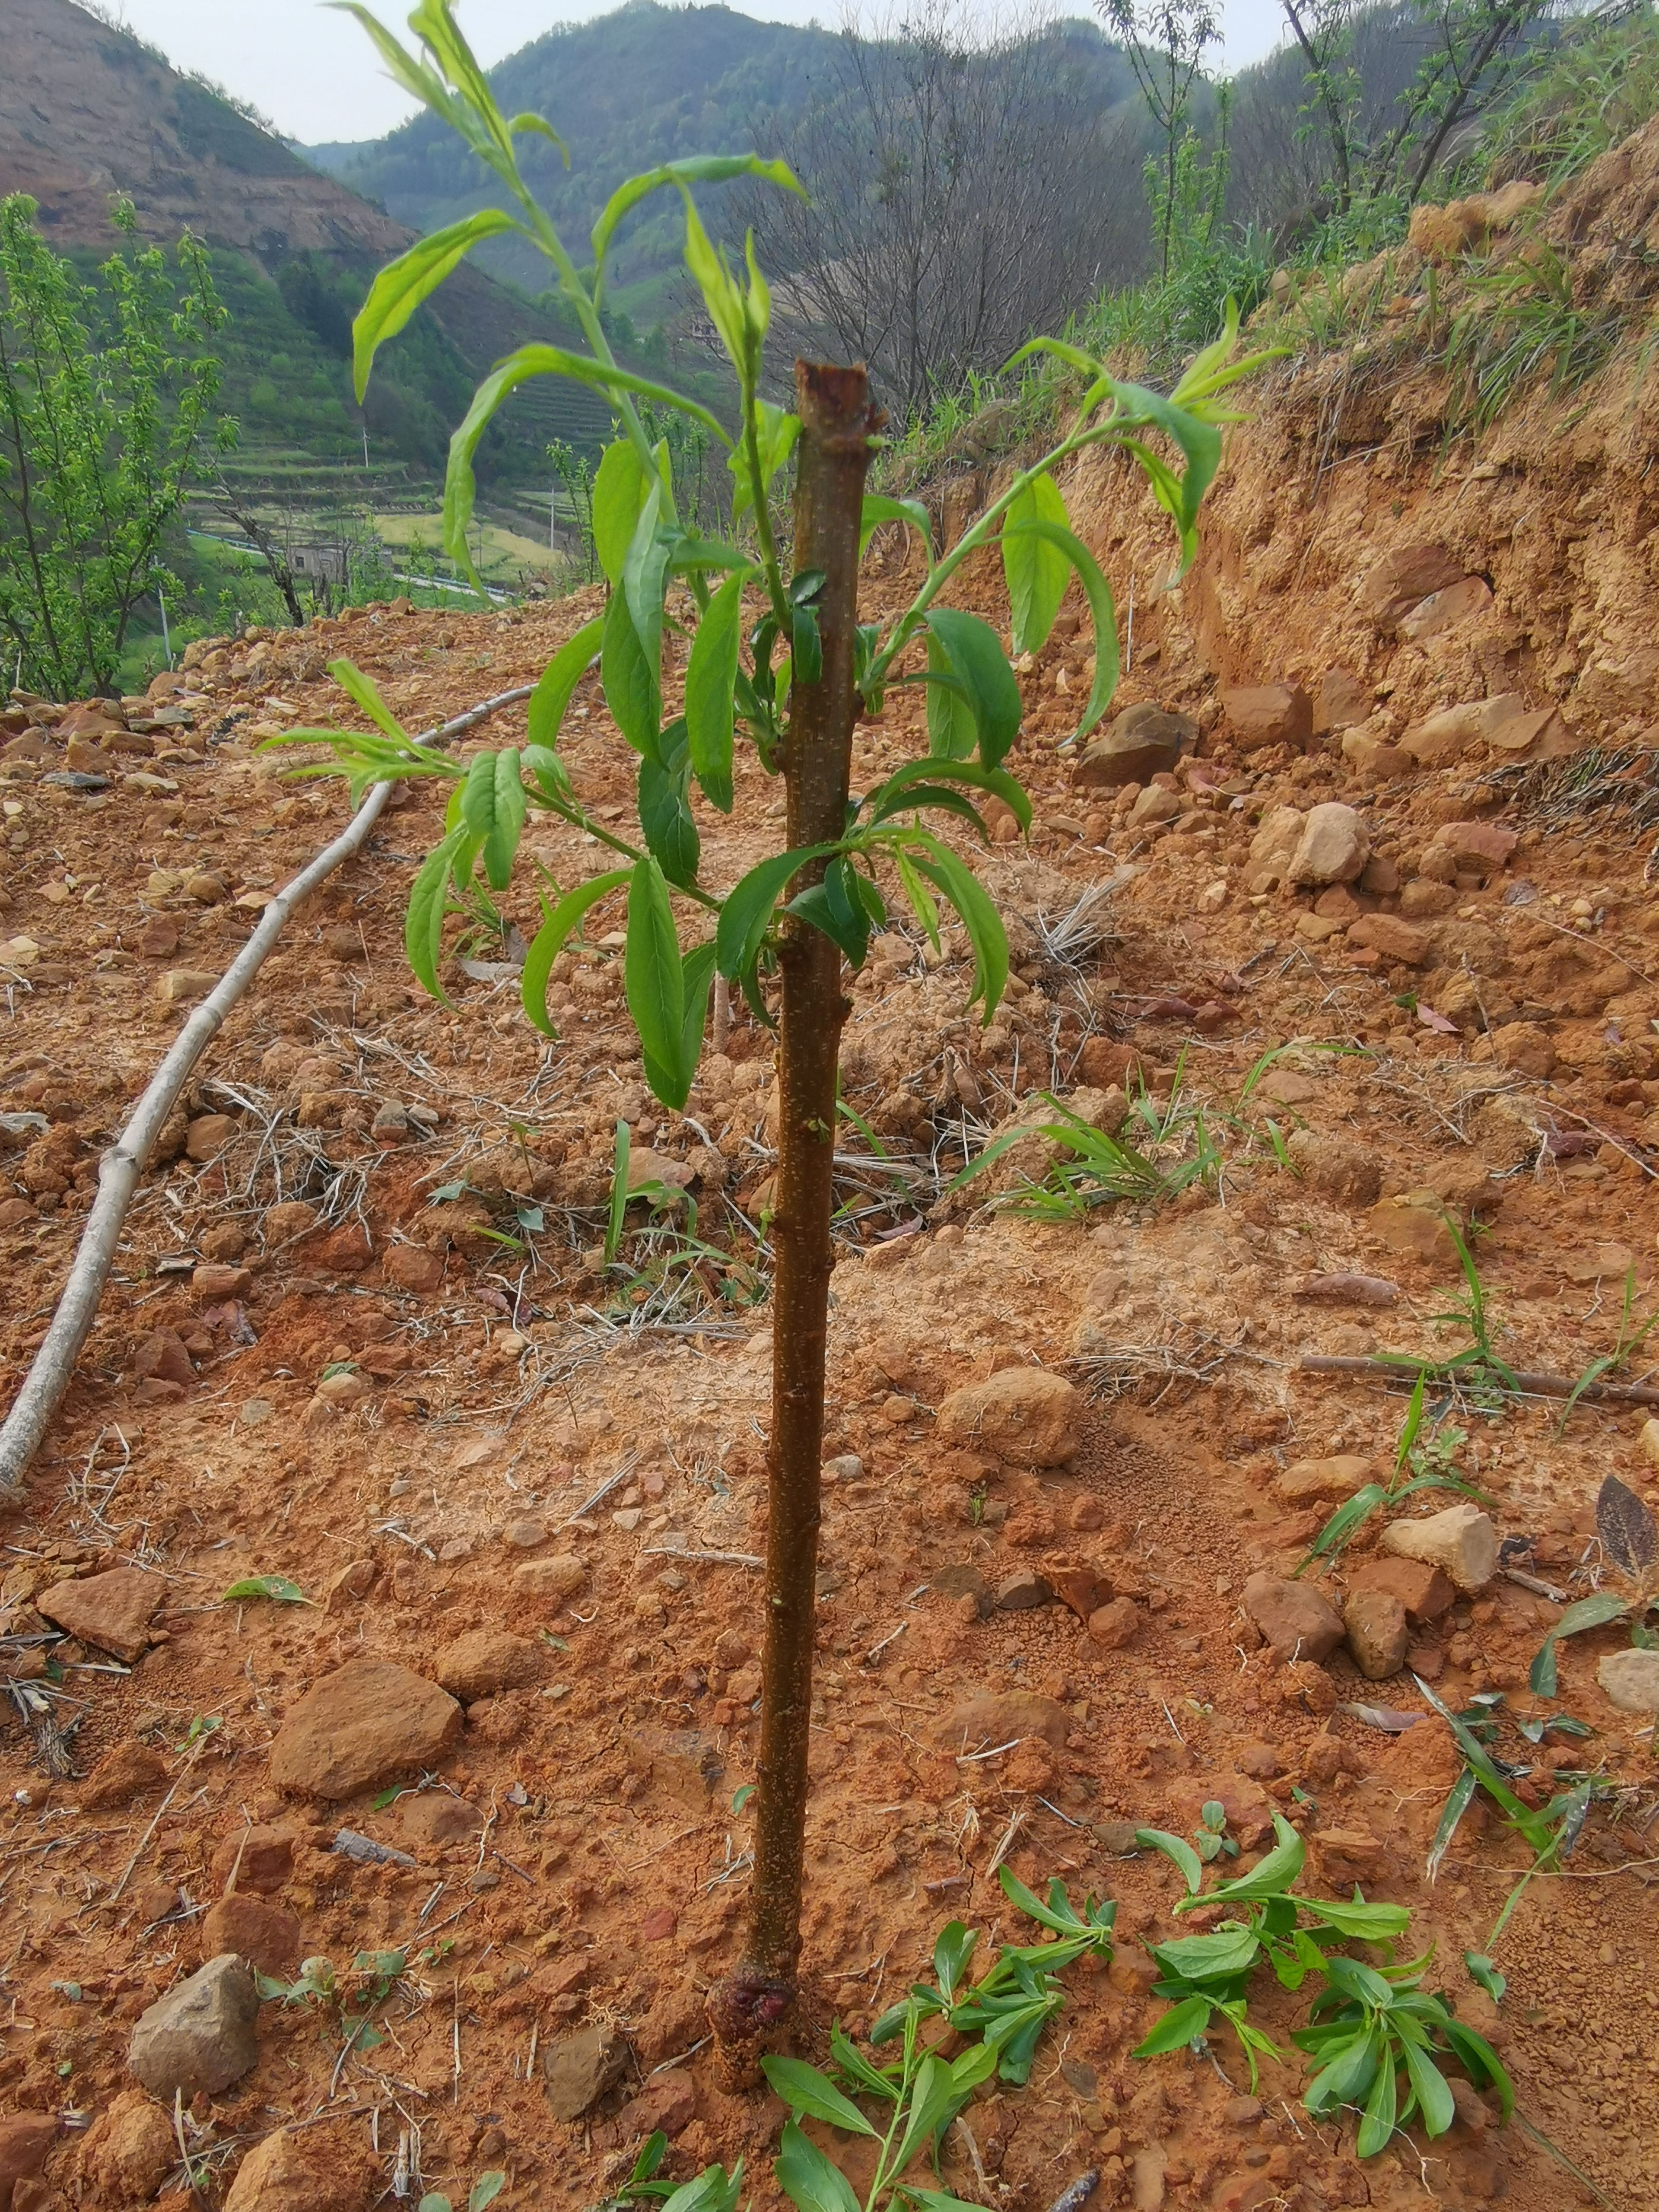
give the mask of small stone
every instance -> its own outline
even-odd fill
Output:
[[[211,1161],[237,1134],[240,1125],[233,1116],[222,1114],[198,1115],[188,1123],[185,1152],[190,1159],[196,1162]]]
[[[1242,1595],[1243,1607],[1261,1632],[1276,1662],[1322,1662],[1342,1642],[1345,1632],[1343,1620],[1324,1597],[1310,1585],[1259,1571],[1246,1581]]]
[[[211,1960],[143,2013],[135,2025],[130,2051],[130,2067],[148,2090],[169,2105],[178,2092],[188,2101],[201,2092],[214,2096],[240,2080],[257,2062],[258,2053],[255,2027],[259,2002],[252,1974],[241,1959],[228,1954]]]
[[[280,1203],[267,1209],[263,1218],[262,1227],[268,1248],[289,1243],[312,1232],[318,1226],[319,1216],[315,1208],[303,1201],[291,1200]]]
[[[1519,832],[1494,822],[1480,821],[1443,823],[1436,834],[1431,850],[1438,849],[1449,854],[1457,870],[1486,876],[1498,872],[1506,865],[1519,841]]]
[[[1085,1402],[1067,1381],[1038,1368],[1021,1365],[1000,1370],[986,1381],[951,1392],[939,1408],[935,1431],[943,1443],[984,1449],[1016,1465],[1036,1467],[1063,1464],[1077,1453]]]
[[[1364,1589],[1385,1593],[1398,1600],[1413,1626],[1422,1626],[1449,1612],[1456,1595],[1450,1580],[1439,1567],[1424,1560],[1391,1555],[1374,1557],[1355,1568],[1349,1576],[1350,1593]]]
[[[681,2134],[697,2113],[698,2101],[695,2081],[685,2069],[676,2068],[649,2081],[641,2093],[625,2104],[617,2116],[616,2125],[625,2144],[659,2130],[672,2139]]]
[[[1405,1663],[1410,1636],[1406,1609],[1398,1598],[1384,1590],[1373,1588],[1351,1590],[1343,1610],[1348,1647],[1359,1669],[1369,1680],[1382,1680],[1400,1672]]]
[[[580,2118],[622,2078],[628,2063],[628,2045],[614,2027],[596,2024],[545,2044],[543,2051],[544,2085],[552,2118],[568,2124]]]
[[[259,1972],[272,1978],[285,1978],[297,1967],[301,1954],[302,1935],[301,1923],[295,1914],[252,1894],[238,1892],[222,1899],[210,1910],[202,1924],[202,1948],[210,1957],[230,1954],[246,1960]]]
[[[1302,749],[1313,733],[1313,707],[1308,695],[1298,684],[1273,684],[1265,685],[1224,688],[1221,693],[1221,707],[1231,735],[1240,750],[1249,751],[1272,744],[1288,744]]]
[[[992,1594],[985,1577],[979,1569],[970,1564],[951,1564],[934,1571],[930,1577],[931,1588],[945,1597],[969,1602],[975,1616],[983,1619],[993,1608]]]
[[[1659,1650],[1628,1649],[1605,1655],[1598,1664],[1597,1679],[1601,1687],[1615,1708],[1643,1714],[1659,1711]]]
[[[149,2203],[156,2197],[166,2177],[178,2160],[178,2148],[170,2117],[141,2089],[128,2089],[116,2096],[88,2131],[81,2155],[82,2169],[106,2203]]]
[[[314,2131],[280,2130],[264,2137],[244,2159],[224,2202],[223,2212],[365,2212],[374,2199],[376,2179],[384,2186],[384,2172],[376,2177],[366,2150],[337,2128]]]
[[[282,1888],[293,1873],[294,1837],[288,1830],[268,1825],[255,1825],[236,1829],[216,1846],[210,1867],[215,1883],[223,1892],[229,1892],[234,1882],[235,1893],[271,1894]]]
[[[1028,1568],[1016,1571],[998,1585],[994,1601],[995,1609],[1005,1612],[1032,1609],[1051,1602],[1055,1595],[1048,1581],[1034,1570]]]
[[[384,1103],[377,1109],[370,1126],[370,1134],[377,1139],[386,1141],[398,1141],[407,1135],[410,1126],[406,1109],[398,1102],[390,1101]]]
[[[1111,1599],[1113,1593],[1109,1577],[1099,1566],[1055,1554],[1043,1560],[1043,1572],[1054,1595],[1086,1625],[1091,1615]]]
[[[547,1540],[550,1533],[547,1522],[538,1516],[525,1516],[510,1522],[502,1529],[501,1540],[509,1548],[522,1551],[532,1551]]]
[[[246,1297],[252,1287],[253,1276],[247,1267],[216,1263],[204,1263],[193,1269],[191,1285],[192,1295],[204,1304],[222,1304]]]
[[[1339,1136],[1305,1128],[1295,1131],[1286,1141],[1286,1155],[1310,1189],[1339,1203],[1358,1208],[1376,1202],[1381,1182],[1381,1164],[1375,1149]]]
[[[1291,862],[1299,847],[1306,818],[1301,809],[1280,804],[1267,809],[1251,842],[1241,881],[1243,890],[1251,896],[1271,892],[1287,881]]]
[[[37,1222],[40,1218],[36,1208],[25,1199],[14,1196],[0,1200],[0,1231],[20,1229]]]
[[[1380,630],[1392,631],[1405,615],[1431,595],[1459,580],[1466,573],[1463,564],[1443,545],[1431,543],[1406,545],[1384,556],[1368,574],[1359,594],[1359,606]]]
[[[1497,1531],[1489,1516],[1473,1503],[1461,1503],[1421,1520],[1395,1520],[1384,1529],[1382,1540],[1384,1550],[1440,1567],[1457,1589],[1468,1593],[1481,1589],[1492,1579],[1497,1569],[1498,1551]]]
[[[1051,1698],[1036,1693],[1016,1692],[981,1692],[955,1705],[938,1725],[939,1740],[954,1753],[1027,1738],[1041,1739],[1056,1751],[1062,1749],[1074,1723],[1066,1707]]]
[[[1638,1446],[1644,1456],[1651,1466],[1659,1467],[1659,1419],[1650,1418],[1643,1425],[1638,1436]]]
[[[1073,777],[1077,787],[1110,789],[1133,784],[1149,784],[1155,774],[1172,772],[1183,751],[1190,750],[1199,736],[1198,725],[1185,714],[1167,712],[1151,702],[1141,702],[1119,714],[1105,731],[1097,733],[1085,747]]]
[[[435,1684],[388,1660],[353,1659],[315,1684],[289,1708],[270,1748],[269,1773],[274,1785],[331,1799],[344,1798],[406,1771],[433,1768],[453,1746],[462,1727],[462,1711],[454,1699]]]
[[[823,1480],[834,1483],[849,1483],[861,1479],[864,1470],[864,1462],[859,1455],[848,1453],[836,1455],[824,1461],[822,1468]]]
[[[1376,913],[1363,914],[1349,926],[1346,939],[1350,946],[1375,949],[1387,959],[1411,966],[1420,966],[1431,957],[1431,941],[1428,932],[1393,915]]]
[[[1363,817],[1354,808],[1335,801],[1315,805],[1309,813],[1286,872],[1292,884],[1316,887],[1351,883],[1360,876],[1370,856],[1370,837]]]
[[[167,1588],[162,1577],[136,1568],[120,1568],[84,1579],[61,1583],[35,1598],[36,1608],[49,1620],[86,1644],[130,1664],[138,1660],[150,1646],[149,1626]]]
[[[1112,1650],[1126,1648],[1133,1639],[1141,1624],[1141,1609],[1127,1596],[1109,1601],[1090,1614],[1086,1626],[1090,1640],[1103,1648]]]
[[[176,951],[179,939],[178,924],[169,916],[158,915],[149,917],[133,941],[134,948],[142,955],[151,957],[166,957]]]
[[[273,1418],[276,1409],[273,1401],[259,1398],[252,1398],[244,1401],[238,1411],[238,1421],[243,1426],[251,1428],[264,1425]]]
[[[1396,1303],[1400,1294],[1398,1285],[1387,1279],[1345,1271],[1315,1273],[1291,1279],[1287,1286],[1292,1297],[1327,1304],[1357,1305],[1365,1307],[1388,1307]]]
[[[1273,1486],[1276,1495],[1286,1504],[1300,1505],[1328,1501],[1339,1504],[1350,1498],[1371,1478],[1372,1462],[1355,1455],[1339,1455],[1328,1457],[1292,1462],[1275,1479]]]
[[[208,995],[216,986],[220,978],[211,972],[185,969],[173,969],[164,972],[157,983],[156,998],[162,1009],[169,1009],[195,1003]]]
[[[383,1253],[382,1269],[386,1279],[398,1287],[414,1293],[430,1294],[441,1287],[446,1268],[441,1253],[418,1245],[392,1244]]]
[[[550,1555],[526,1561],[514,1569],[512,1578],[515,1591],[553,1607],[579,1590],[587,1580],[587,1570],[581,1559],[572,1553]]]
[[[697,1811],[707,1810],[718,1796],[726,1770],[716,1738],[700,1730],[640,1727],[626,1733],[623,1749],[631,1765],[647,1775],[653,1786]]]
[[[466,1705],[506,1690],[525,1687],[540,1680],[545,1670],[539,1647],[526,1639],[503,1630],[479,1629],[462,1635],[440,1650],[434,1665],[434,1675],[441,1687]]]
[[[195,1370],[188,1351],[176,1334],[170,1330],[155,1330],[136,1346],[132,1357],[132,1371],[141,1378],[157,1378],[186,1386],[195,1380]]]
[[[1393,1194],[1369,1208],[1365,1217],[1366,1225],[1386,1248],[1425,1260],[1437,1266],[1455,1266],[1457,1253],[1447,1224],[1445,1204],[1431,1191]]]
[[[80,1791],[80,1802],[83,1811],[118,1810],[163,1785],[167,1778],[167,1766],[159,1752],[149,1745],[129,1740],[116,1745],[98,1761]]]

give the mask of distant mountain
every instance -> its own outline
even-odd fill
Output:
[[[597,216],[618,183],[659,163],[698,153],[779,149],[811,100],[826,90],[842,43],[837,34],[813,27],[758,22],[723,5],[663,6],[655,0],[629,0],[614,13],[583,23],[555,28],[492,70],[490,83],[505,112],[538,112],[561,133],[570,152],[568,170],[555,147],[532,137],[520,139],[522,167],[574,252],[582,252]],[[424,233],[503,198],[493,176],[438,118],[422,114],[377,142],[307,148],[308,158],[410,227]],[[665,196],[647,203],[616,252],[617,300],[646,328],[665,310],[665,280],[677,270],[683,225],[678,204]],[[1056,64],[1082,78],[1104,112],[1134,90],[1126,58],[1090,22],[1056,26]],[[527,245],[511,240],[495,242],[479,256],[489,268],[534,290],[548,283],[548,267]],[[722,194],[705,189],[698,195],[707,220],[719,221]]]

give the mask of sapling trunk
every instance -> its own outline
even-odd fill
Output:
[[[786,924],[779,955],[781,991],[778,1057],[781,1112],[775,1206],[773,1377],[761,1729],[750,1932],[741,1966],[711,1997],[710,2014],[727,2050],[750,2045],[793,2008],[799,1949],[820,1494],[839,1037],[845,1015],[839,947],[822,932],[794,918]],[[784,763],[790,848],[835,842],[844,834],[854,727],[860,705],[854,681],[859,537],[871,433],[879,417],[870,404],[865,368],[796,362],[799,434],[794,512],[794,573],[823,573],[816,603],[822,655],[820,680],[793,683]],[[804,866],[791,892],[823,878],[824,862]]]

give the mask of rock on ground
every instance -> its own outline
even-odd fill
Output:
[[[1354,882],[1363,872],[1370,855],[1370,836],[1363,818],[1355,809],[1340,802],[1326,802],[1310,809],[1288,867],[1289,880],[1301,886],[1321,887]]]
[[[1372,1462],[1355,1455],[1339,1455],[1291,1462],[1273,1480],[1274,1494],[1289,1504],[1305,1505],[1321,1502],[1340,1503],[1352,1497],[1370,1478]]]
[[[1450,1609],[1456,1595],[1451,1582],[1440,1568],[1425,1561],[1392,1555],[1370,1559],[1352,1571],[1348,1577],[1350,1593],[1366,1589],[1384,1592],[1401,1601],[1412,1625],[1421,1626],[1439,1617]]]
[[[60,2130],[55,2114],[26,2112],[0,2118],[0,2206],[9,2205],[15,2184],[39,2172]]]
[[[440,1686],[393,1662],[368,1658],[350,1661],[303,1694],[289,1711],[270,1747],[268,1771],[276,1786],[330,1799],[344,1798],[408,1770],[431,1768],[452,1748],[462,1728],[461,1707]]]
[[[258,2056],[255,2026],[259,2004],[252,1973],[240,1958],[228,1954],[213,1959],[149,2007],[136,2022],[130,2048],[130,2066],[144,2087],[167,2105],[179,2091],[187,2102],[198,2094],[216,2094],[241,2078],[255,2063]]]
[[[343,2128],[320,2128],[302,2132],[281,2130],[265,2137],[244,2159],[225,2201],[224,2212],[362,2212],[371,2201],[375,2178],[368,2156]]]
[[[1136,783],[1147,784],[1154,775],[1173,771],[1183,750],[1189,750],[1198,738],[1198,726],[1187,715],[1166,711],[1150,702],[1141,702],[1126,709],[1086,744],[1073,775],[1079,787],[1114,788]]]
[[[141,1658],[150,1644],[149,1625],[166,1592],[163,1577],[134,1568],[120,1568],[86,1578],[58,1583],[36,1599],[37,1610],[67,1632],[129,1664]]]
[[[1377,1589],[1364,1589],[1349,1593],[1343,1613],[1348,1647],[1360,1672],[1370,1680],[1382,1680],[1398,1674],[1405,1665],[1410,1637],[1406,1609],[1397,1596]]]
[[[544,1670],[539,1648],[524,1638],[501,1630],[481,1629],[467,1632],[443,1648],[437,1656],[434,1672],[441,1686],[465,1705],[507,1689],[524,1687],[538,1681]]]
[[[1618,1709],[1642,1714],[1659,1711],[1659,1650],[1629,1649],[1604,1656],[1598,1666],[1597,1680],[1603,1692]]]
[[[1277,1577],[1264,1571],[1251,1575],[1241,1593],[1243,1607],[1259,1629],[1276,1659],[1321,1662],[1342,1643],[1346,1629],[1341,1617],[1319,1592],[1307,1584]]]
[[[614,2027],[595,2024],[544,2045],[544,2075],[546,2097],[553,2118],[568,2123],[576,2120],[622,2078],[627,2064],[628,2045]]]
[[[1381,1184],[1381,1163],[1375,1151],[1344,1138],[1305,1128],[1296,1131],[1287,1140],[1285,1152],[1310,1188],[1336,1202],[1355,1207],[1370,1206],[1376,1200]]]
[[[202,1924],[202,1944],[204,1954],[211,1958],[230,1953],[248,1961],[258,1972],[273,1978],[282,1978],[294,1972],[301,1956],[302,1930],[296,1915],[256,1896],[234,1893],[210,1908]]]
[[[80,2162],[82,2172],[94,2185],[99,2202],[114,2205],[151,2202],[179,2156],[171,2118],[142,2089],[123,2091],[94,2122],[82,2144]]]
[[[1498,1547],[1497,1531],[1489,1516],[1477,1506],[1464,1502],[1423,1519],[1395,1521],[1384,1530],[1382,1540],[1384,1550],[1440,1568],[1457,1589],[1469,1593],[1485,1588],[1497,1571]]]
[[[1079,1447],[1079,1429],[1084,1402],[1077,1390],[1063,1378],[1034,1367],[1018,1366],[1001,1370],[985,1381],[950,1392],[939,1409],[936,1431],[944,1443],[987,1449],[1012,1464],[1035,1467],[1060,1465],[1072,1459]]]
[[[154,1747],[129,1740],[112,1747],[93,1769],[80,1793],[80,1802],[85,1811],[116,1810],[125,1807],[136,1798],[161,1786],[167,1778],[167,1767],[160,1753]]]

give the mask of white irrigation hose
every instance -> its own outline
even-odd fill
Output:
[[[84,1229],[69,1278],[50,1326],[0,1431],[0,1498],[15,1496],[70,1382],[78,1356],[91,1330],[131,1200],[152,1149],[202,1054],[266,959],[287,921],[317,886],[362,848],[385,805],[392,787],[382,782],[371,788],[344,831],[270,900],[245,947],[210,994],[191,1014],[113,1145],[101,1156],[98,1194]],[[529,697],[531,686],[500,693],[416,740],[434,745],[464,732],[503,708]]]

